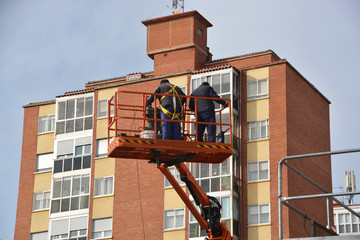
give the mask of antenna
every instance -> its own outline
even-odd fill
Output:
[[[186,0],[173,0],[172,2],[172,6],[173,12],[174,14],[183,13],[184,11],[184,1]]]
[[[345,172],[345,178],[346,192],[352,192],[356,191],[356,186],[355,179],[354,170],[348,170],[346,171]],[[353,204],[353,195],[349,196],[349,203],[350,205]]]

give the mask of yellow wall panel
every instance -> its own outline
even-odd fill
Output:
[[[95,163],[94,178],[98,178],[108,176],[113,176],[115,173],[115,158],[101,158],[99,159],[95,159]]]
[[[164,210],[170,209],[183,208],[186,206],[173,188],[169,188],[164,190]],[[185,187],[183,187],[183,190],[185,190]]]
[[[38,135],[37,140],[37,154],[45,153],[49,153],[54,151],[54,134],[53,132],[51,133],[42,134]]]
[[[248,239],[255,239],[262,240],[271,239],[271,226],[269,225],[265,225],[267,226],[263,226],[249,227],[248,230]]]
[[[108,131],[107,133],[108,125],[107,118],[103,118],[101,119],[97,119],[96,134],[96,139],[98,139],[107,138],[108,136]],[[114,131],[111,132],[114,134]]]
[[[163,236],[163,240],[184,240],[185,238],[185,231],[183,228],[182,230],[166,231],[164,232]]]
[[[247,122],[256,121],[262,120],[269,119],[269,100],[267,99],[262,99],[260,100],[247,102]]]
[[[269,159],[269,140],[265,140],[261,141],[251,142],[247,143],[247,161],[254,161],[265,160]]]
[[[43,211],[33,212],[31,216],[31,227],[30,232],[37,232],[48,231],[49,225],[49,210],[45,210],[47,211]]]
[[[93,201],[93,219],[104,218],[113,216],[113,207],[114,197],[112,196],[109,196],[107,197],[94,198]]]
[[[47,172],[43,173],[39,173],[35,175],[34,186],[34,192],[39,192],[51,190],[51,184],[52,176],[52,172]]]
[[[265,79],[269,77],[269,68],[267,67],[263,68],[261,68],[252,70],[248,70],[247,73],[247,81],[257,80],[261,79]]]
[[[55,114],[56,110],[56,104],[50,104],[48,105],[43,105],[39,107],[39,116],[50,115],[51,115]]]
[[[248,188],[247,193],[248,191],[248,205],[252,205],[265,203],[269,203],[270,201],[270,182],[268,181],[264,182],[260,182],[248,183],[247,188]]]
[[[102,100],[109,99],[114,95],[116,94],[114,93],[118,90],[117,86],[116,88],[112,88],[100,90],[98,92],[98,100]]]
[[[187,76],[185,75],[181,75],[183,76],[172,77],[174,78],[168,78],[168,79],[170,83],[180,87],[187,86]]]

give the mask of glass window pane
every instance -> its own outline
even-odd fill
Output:
[[[192,223],[190,224],[189,225],[189,236],[190,238],[199,237],[199,232],[200,228],[198,224],[196,223]]]
[[[72,192],[72,196],[75,196],[80,194],[80,176],[74,176],[73,179],[73,185]]]
[[[69,211],[70,207],[70,198],[64,198],[66,199],[61,199],[61,212],[64,212]]]
[[[200,165],[201,171],[201,178],[205,177],[209,177],[209,164],[205,163],[203,163]]]
[[[166,229],[173,228],[174,226],[174,211],[165,211],[164,228]]]
[[[66,133],[74,132],[74,120],[69,120],[67,121],[66,122]]]
[[[58,120],[62,120],[65,119],[65,104],[66,102],[64,101],[62,102],[58,102]]]
[[[61,183],[62,183],[61,179],[56,179],[54,180],[53,191],[53,198],[59,198],[61,195]]]
[[[259,224],[258,223],[258,206],[256,205],[254,206],[249,206],[249,225]]]
[[[74,157],[74,161],[73,170],[77,170],[81,169],[81,157],[76,157],[75,159]]]
[[[71,171],[72,169],[72,158],[67,158],[69,159],[64,159],[64,171]]]
[[[217,75],[213,75],[212,77],[212,81],[211,85],[214,89],[216,93],[220,94],[221,93],[220,90],[220,76],[218,73]]]
[[[176,228],[183,227],[184,225],[184,217],[185,219],[184,213],[184,209],[177,209],[179,210],[175,210],[175,226]]]
[[[74,118],[75,104],[75,99],[71,99],[73,100],[67,100],[66,109],[66,119],[69,119]]]
[[[90,180],[88,175],[86,175],[82,177],[81,186],[81,194],[84,194],[89,193],[89,180]]]
[[[205,191],[203,192],[208,192],[210,191],[209,180],[210,179],[203,179],[205,180],[201,180],[200,183],[201,188]]]
[[[61,134],[65,133],[65,121],[61,122],[57,122],[56,127],[56,134]]]
[[[82,155],[83,151],[83,146],[76,146],[75,149],[75,156],[80,155]]]
[[[269,223],[269,205],[265,204],[267,205],[261,205],[259,206],[260,212],[260,224],[265,223]]]
[[[79,208],[79,197],[75,197],[71,198],[71,210],[78,210]]]
[[[70,196],[71,182],[71,177],[66,177],[68,178],[64,178],[63,181],[62,188],[62,192],[61,197],[63,197]]]
[[[230,210],[230,197],[223,197],[221,198],[222,212],[222,218],[229,218],[231,217]]]
[[[221,164],[221,175],[226,175],[230,173],[230,162],[229,158],[227,159],[223,162]]]
[[[105,181],[105,192],[103,193],[108,194],[112,194],[113,192],[113,177],[109,177],[111,178],[106,178]]]
[[[220,164],[212,164],[212,176],[219,176],[220,174]]]
[[[90,115],[94,114],[93,113],[93,97],[88,97],[86,98],[85,99],[85,116]]]
[[[248,98],[255,96],[256,96],[257,92],[257,82],[255,81],[251,81],[247,83],[247,94]]]
[[[221,180],[221,189],[222,191],[226,190],[230,190],[230,176],[226,176],[228,177],[222,177]]]
[[[221,90],[221,94],[222,93],[230,92],[230,74],[228,73],[226,74],[222,74],[222,81],[221,88],[222,86]]]
[[[56,213],[60,211],[60,200],[53,200],[52,203],[51,209],[51,213]]]
[[[63,167],[63,160],[55,160],[54,163],[54,173],[62,172],[63,170],[62,171]]]
[[[84,98],[80,98],[78,99],[77,100],[76,115],[76,117],[80,117],[84,116]]]
[[[90,155],[88,156],[83,156],[83,169],[88,168],[92,167],[91,166],[91,157]]]
[[[102,195],[102,191],[101,193],[102,187],[102,182],[103,178],[98,178],[100,179],[95,179],[94,186],[94,196],[98,196]]]
[[[75,124],[75,131],[82,131],[84,127],[83,125],[84,123],[84,118],[79,118],[81,119],[76,119]]]
[[[33,208],[33,210],[36,210],[42,208],[41,203],[42,205],[42,201],[43,195],[42,193],[34,193]]]
[[[195,178],[199,178],[199,164],[197,163],[191,163],[191,172],[194,176]]]
[[[263,80],[259,80],[258,83],[258,94],[261,95],[266,95],[268,93],[267,84],[268,86],[267,81],[267,79],[261,79]]]
[[[97,116],[98,118],[107,116],[107,100],[101,100],[99,101],[98,102],[98,114]]]
[[[260,180],[264,179],[268,179],[268,162],[266,161],[264,162],[260,162],[259,165],[259,178]]]
[[[84,154],[88,154],[91,153],[91,144],[87,144],[89,145],[85,145],[84,148]]]
[[[91,117],[87,117],[89,118],[85,118],[85,121],[84,130],[92,129],[93,122],[93,118]]]
[[[211,192],[220,191],[220,178],[212,178],[211,181]]]
[[[38,133],[41,133],[46,131],[46,124],[47,116],[43,117],[39,117]]]
[[[87,196],[81,196],[80,205],[80,209],[84,209],[88,208],[89,199],[89,195],[85,195]]]

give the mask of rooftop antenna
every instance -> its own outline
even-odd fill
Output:
[[[356,186],[355,179],[354,170],[348,170],[346,171],[345,172],[345,178],[346,192],[352,192],[356,191]],[[349,196],[349,204],[352,205],[353,203],[353,195]]]
[[[173,0],[172,2],[172,6],[173,12],[174,14],[183,13],[184,11],[184,0]]]

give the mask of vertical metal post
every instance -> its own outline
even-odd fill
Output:
[[[330,209],[331,211],[330,206],[331,208],[330,202],[330,198],[328,197],[326,198],[327,214],[327,227],[330,231],[331,227],[331,213]]]
[[[283,237],[283,233],[282,224],[283,226],[282,219],[283,221],[282,216],[282,166],[281,161],[280,161],[278,169],[278,200],[279,216],[279,239],[282,240]]]

